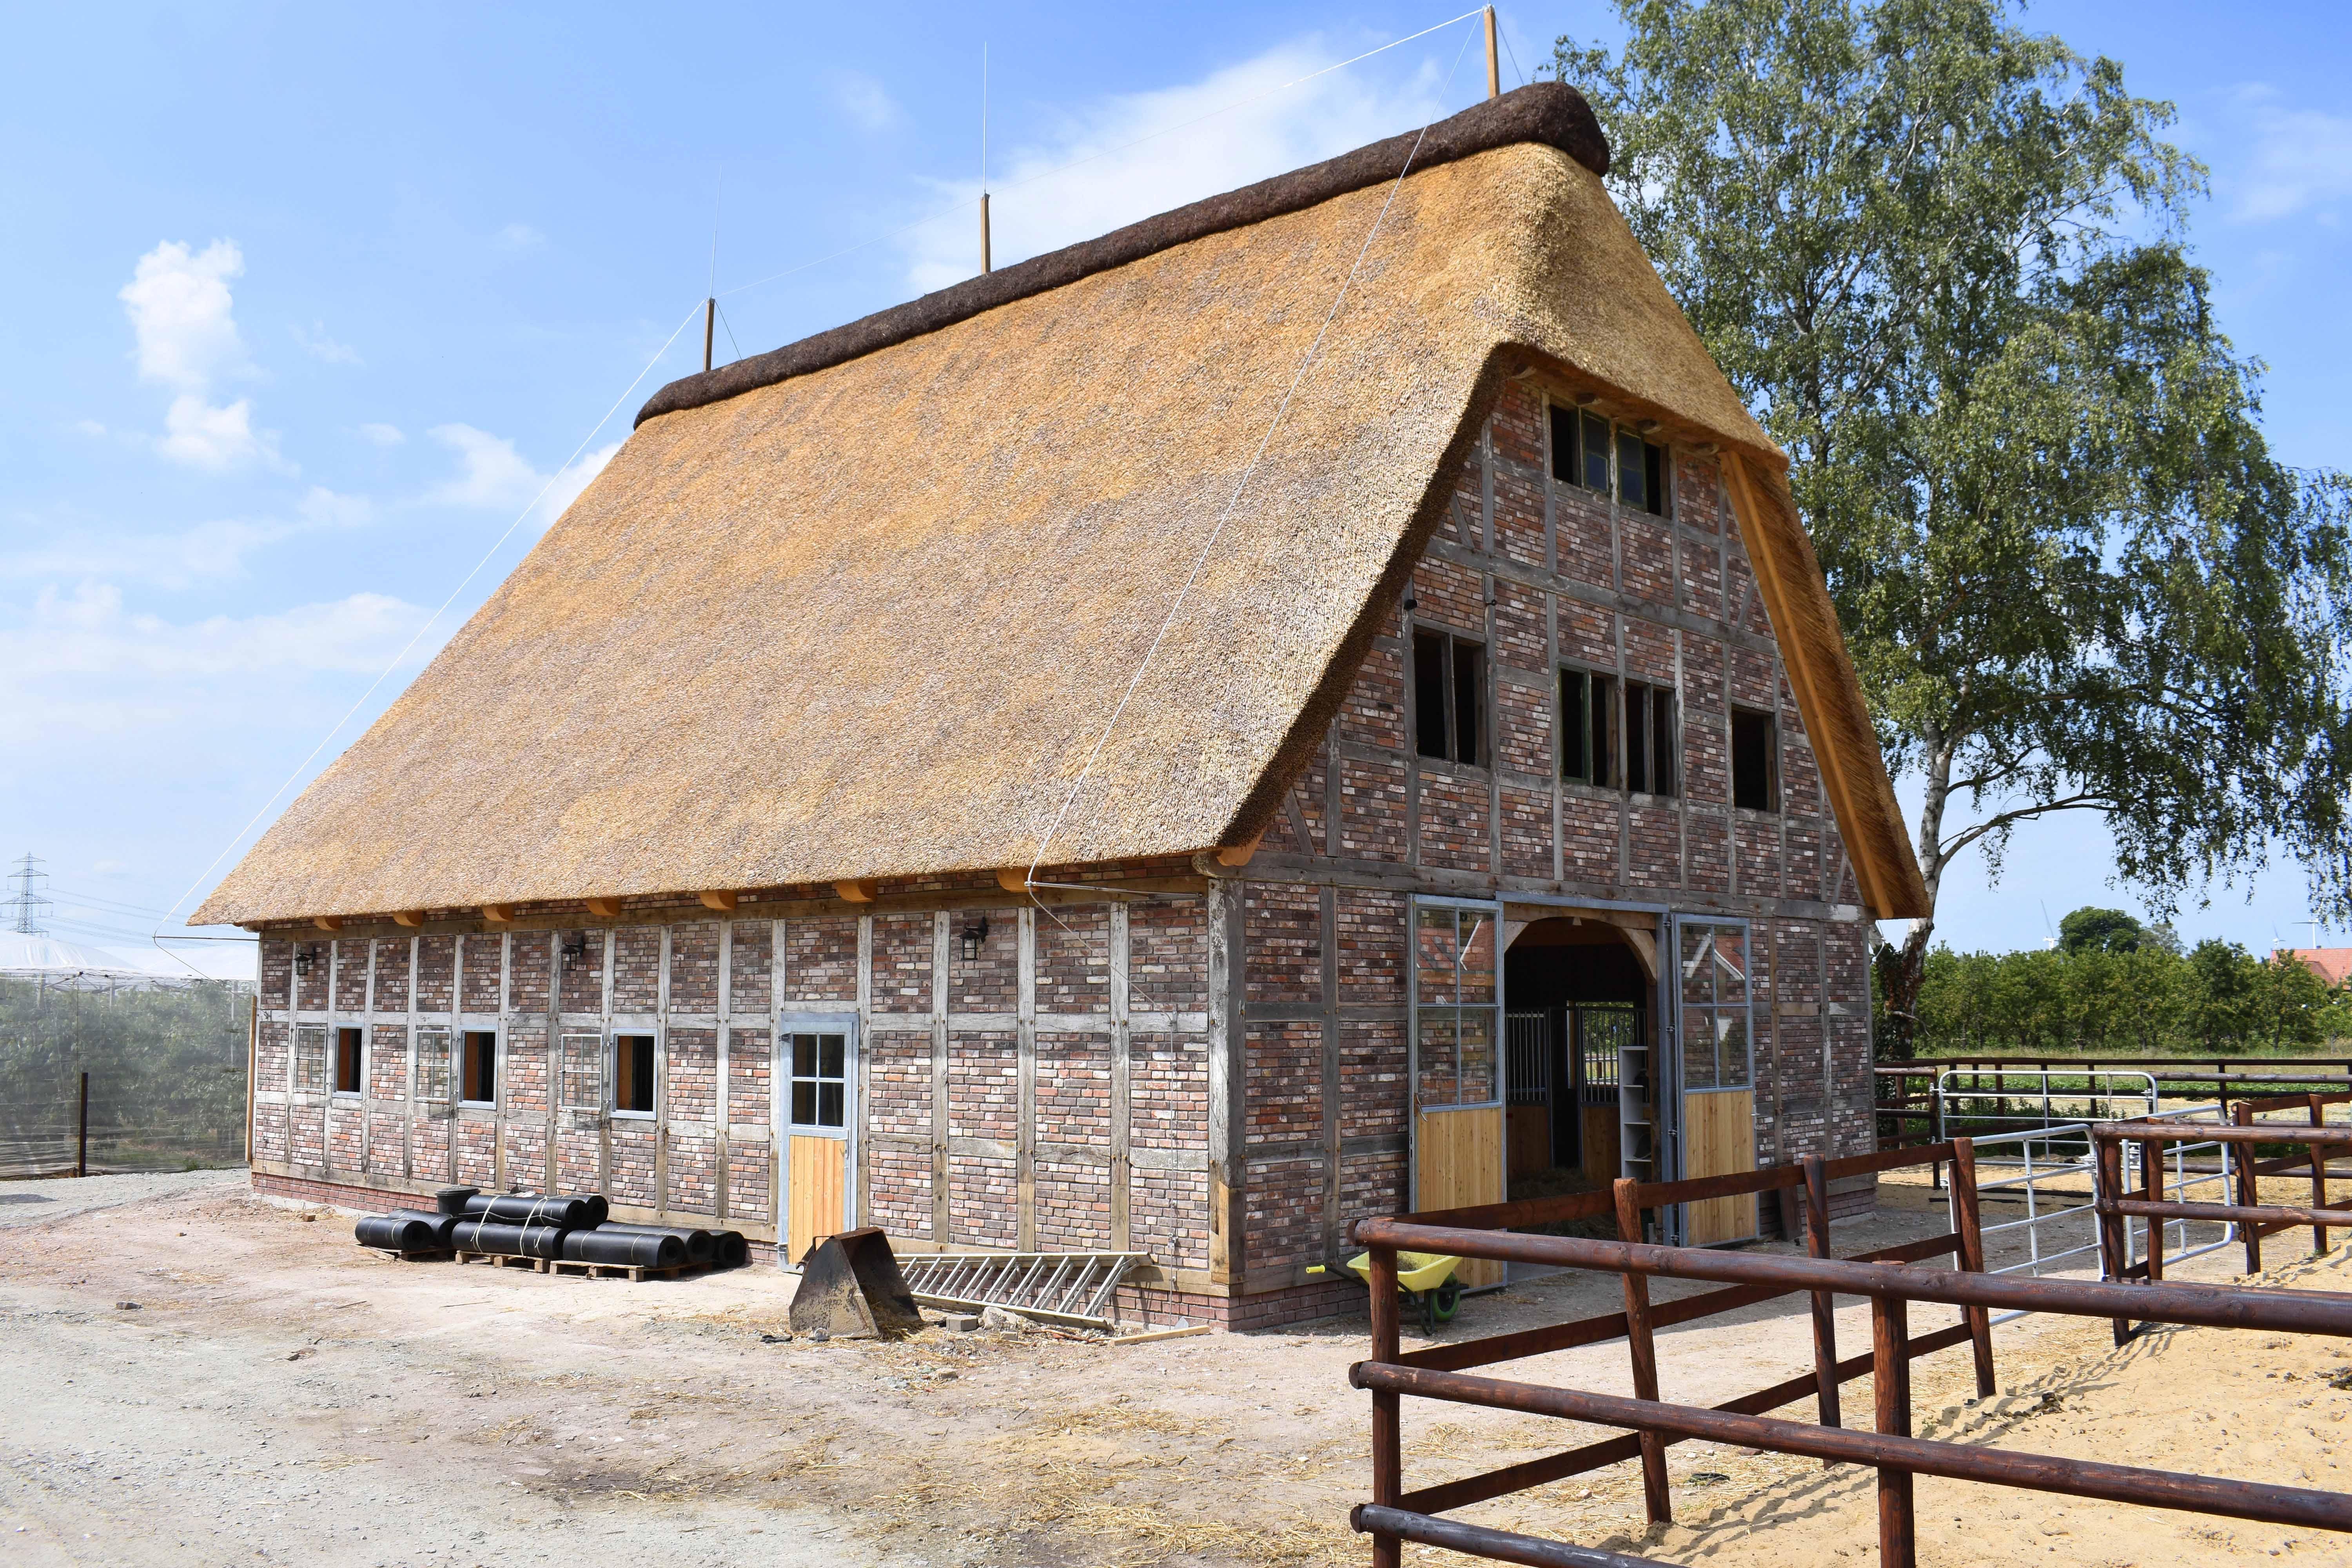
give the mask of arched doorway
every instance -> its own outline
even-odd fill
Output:
[[[1517,930],[1506,952],[1507,1042],[1507,1177],[1511,1198],[1540,1197],[1603,1185],[1622,1174],[1657,1180],[1658,1123],[1654,1114],[1657,977],[1654,934],[1606,919],[1559,913],[1528,921]]]

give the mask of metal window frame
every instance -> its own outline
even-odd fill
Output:
[[[1503,900],[1414,894],[1408,901],[1406,943],[1408,969],[1408,1096],[1409,1138],[1412,1144],[1408,1160],[1409,1207],[1419,1208],[1417,1142],[1420,1118],[1424,1114],[1500,1108],[1507,1103],[1504,943],[1502,934]],[[1493,1099],[1426,1107],[1422,1099],[1421,1059],[1423,1004],[1419,985],[1421,967],[1417,938],[1421,912],[1429,908],[1483,913],[1493,925],[1495,948],[1495,998],[1492,1004],[1495,1059]],[[1459,1037],[1457,1028],[1455,1084],[1459,1093]],[[1500,1141],[1498,1157],[1507,1163],[1507,1141]],[[1456,921],[1456,952],[1460,950],[1460,926]],[[1453,1003],[1457,1017],[1464,1005]],[[1488,1003],[1470,1005],[1486,1009]]]
[[[462,1109],[496,1109],[499,1103],[500,1070],[504,1054],[505,1032],[501,1025],[495,1024],[478,1026],[469,1020],[463,1022],[452,1033],[452,1104]],[[467,1053],[469,1048],[469,1036],[487,1035],[490,1037],[491,1085],[492,1099],[478,1100],[464,1098],[465,1092],[469,1088]]]
[[[852,1013],[830,1014],[782,1013],[775,1038],[776,1062],[772,1080],[780,1089],[774,1110],[783,1136],[852,1138],[858,1114],[855,1093],[860,1048],[857,1014]],[[792,1120],[792,1089],[798,1080],[823,1084],[825,1079],[799,1079],[792,1070],[790,1040],[793,1035],[838,1033],[845,1036],[843,1067],[843,1124],[837,1127],[799,1123]]]
[[[622,1026],[608,1030],[604,1050],[603,1109],[612,1119],[651,1122],[658,1119],[664,1087],[665,1038],[660,1029],[650,1026]],[[652,1105],[644,1110],[624,1109],[618,1104],[619,1076],[618,1046],[623,1037],[649,1039],[652,1043],[653,1061]]]
[[[372,1029],[368,1024],[331,1024],[330,1058],[326,1074],[328,1092],[331,1099],[350,1101],[362,1101],[366,1099],[372,1042]],[[357,1068],[357,1087],[351,1089],[341,1089],[337,1084],[341,1063],[341,1032],[345,1029],[354,1029],[360,1036]]]

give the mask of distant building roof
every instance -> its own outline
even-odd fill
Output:
[[[2278,950],[2275,956],[2290,958],[2304,964],[2331,986],[2346,984],[2352,977],[2352,947],[2339,948],[2301,948]]]
[[[61,941],[41,934],[9,931],[0,933],[0,974],[28,976],[42,973],[56,975],[85,974],[99,977],[150,978],[152,971],[104,951]]]

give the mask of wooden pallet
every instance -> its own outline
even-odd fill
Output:
[[[373,1248],[388,1260],[412,1262],[449,1260],[457,1255],[449,1248],[436,1248],[407,1250],[383,1248]]]
[[[674,1279],[711,1268],[712,1264],[690,1262],[667,1266],[632,1266],[610,1265],[562,1258],[552,1263],[551,1270],[558,1273],[575,1270],[590,1278],[606,1278],[624,1277],[632,1281],[641,1281],[646,1279]]]
[[[460,1249],[454,1252],[454,1258],[460,1264],[478,1262],[503,1268],[524,1268],[541,1273],[549,1272],[551,1260],[510,1255],[472,1252]]]

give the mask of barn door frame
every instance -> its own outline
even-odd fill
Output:
[[[1660,965],[1673,1026],[1670,1093],[1675,1110],[1674,1180],[1726,1173],[1722,1169],[1693,1170],[1693,1137],[1718,1138],[1721,1128],[1695,1129],[1691,1103],[1700,1097],[1738,1096],[1746,1112],[1733,1122],[1745,1140],[1745,1170],[1755,1167],[1754,950],[1752,925],[1747,918],[1676,913],[1670,927],[1669,962]],[[1707,1215],[1695,1215],[1693,1204],[1674,1205],[1673,1237],[1679,1244],[1717,1245],[1757,1238],[1759,1205],[1753,1194],[1739,1198],[1709,1200]],[[1698,1152],[1698,1164],[1719,1166],[1721,1150],[1712,1146]]]
[[[859,1142],[857,1135],[861,1114],[856,1090],[860,1077],[860,1016],[854,1012],[782,1012],[776,1016],[770,1087],[774,1138],[777,1201],[774,1212],[779,1267],[796,1273],[800,1266],[792,1245],[793,1141],[818,1137],[841,1142],[841,1227],[854,1227],[859,1209]],[[841,1126],[835,1127],[794,1120],[794,1035],[843,1035]]]
[[[1408,939],[1408,1206],[1416,1211],[1425,1206],[1418,1173],[1423,1116],[1433,1112],[1492,1109],[1500,1116],[1507,1096],[1505,1074],[1502,900],[1415,895],[1410,902]],[[1463,951],[1476,944],[1480,924],[1492,959],[1491,1000],[1465,1000],[1459,986],[1424,986],[1424,959],[1435,955],[1424,950],[1424,916],[1453,911],[1451,951],[1457,973]],[[1423,1094],[1424,1029],[1443,1014],[1451,1014],[1454,1098],[1432,1104]],[[1492,1092],[1481,1099],[1460,1099],[1461,1026],[1465,1013],[1485,1014],[1486,1042],[1485,1075]],[[1507,1151],[1496,1139],[1497,1181],[1507,1184]],[[1458,916],[1473,916],[1472,923],[1464,925]]]

